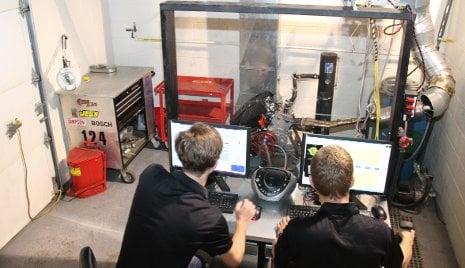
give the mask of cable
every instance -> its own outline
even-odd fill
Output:
[[[364,136],[363,132],[359,125],[359,123],[362,119],[362,107],[361,109],[362,103],[362,97],[365,90],[365,83],[366,73],[368,58],[371,53],[367,52],[372,49],[368,49],[369,44],[369,40],[370,39],[366,38],[365,47],[365,55],[362,68],[362,80],[360,85],[361,85],[359,93],[358,112],[358,116],[359,116],[357,121],[356,128],[357,133],[359,133],[358,135]],[[371,92],[368,98],[368,101],[371,97]]]
[[[418,91],[419,91],[425,82],[426,78],[426,70],[424,57],[416,35],[415,24],[413,26],[413,38],[418,49],[418,51],[420,56],[421,62],[420,64],[422,72],[422,79],[421,83],[419,83],[417,90]],[[409,11],[411,15],[413,20],[415,21],[414,14],[410,6],[407,6],[407,10]]]
[[[426,66],[425,68],[423,53],[419,44],[416,34],[415,28],[415,24],[414,22],[413,27],[413,38],[415,42],[416,47],[417,46],[421,61],[421,64],[420,62],[422,73],[423,73],[422,80],[417,89],[417,91],[419,91],[424,83],[426,79]],[[410,5],[407,5],[406,8],[409,11],[410,15],[411,13],[412,21],[416,22],[415,21],[415,15]],[[397,6],[391,1],[393,0],[388,0],[388,1],[394,8],[399,9],[399,6]]]
[[[407,76],[408,77],[416,71],[420,66],[418,65],[416,65],[415,68],[408,73]]]
[[[394,201],[391,202],[392,205],[396,207],[403,208],[412,208],[416,207],[421,204],[426,200],[429,195],[432,185],[431,180],[432,182],[432,176],[422,171],[419,164],[415,164],[414,166],[414,170],[421,182],[421,183],[425,185],[422,196],[418,199],[408,204],[399,203]]]
[[[379,82],[379,68],[378,53],[377,30],[375,24],[375,20],[372,18],[370,18],[371,34],[373,41],[374,50],[373,54],[374,58],[374,71],[373,69],[374,75],[374,101],[376,109],[376,119],[375,132],[374,139],[377,140],[379,139],[380,120],[381,114],[381,107],[379,87],[380,87]]]
[[[395,23],[395,21],[394,19],[394,23],[390,25],[385,27],[383,31],[385,35],[390,35],[388,36],[394,35],[398,33],[399,33],[402,28],[403,27],[400,27],[395,30],[394,31],[394,27],[398,26],[402,26],[404,24],[402,23]],[[387,30],[390,29],[391,27],[392,29],[391,33],[388,33]]]
[[[285,150],[280,146],[276,144],[274,144],[272,145],[278,148],[282,150],[280,151],[282,151],[284,156],[284,160],[283,169],[286,169],[287,167],[287,155]]]
[[[60,199],[61,199],[62,191],[61,189],[58,190],[58,194],[56,195],[56,199],[49,208],[50,209],[43,210],[40,212],[34,217],[31,216],[31,207],[29,194],[28,185],[28,171],[24,154],[21,135],[19,128],[17,129],[16,129],[18,136],[18,140],[20,149],[20,153],[24,171],[25,191],[26,195],[27,207],[28,216],[30,220],[35,220],[40,218],[43,216],[47,215],[57,204]]]
[[[386,31],[387,30],[389,26],[383,30],[383,31],[386,36],[390,36],[389,46],[387,56],[386,54],[386,59],[383,66],[382,71],[381,69],[380,80],[382,80],[383,79],[385,70],[386,70],[387,64],[388,64],[392,49],[393,43],[393,35],[394,35],[402,29],[400,27],[395,33],[394,28],[391,33],[392,34],[387,34]],[[395,25],[395,20],[393,20],[393,25]]]

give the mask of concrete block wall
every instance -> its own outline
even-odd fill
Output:
[[[433,186],[437,193],[437,202],[446,226],[458,262],[461,267],[465,267],[465,126],[464,122],[465,114],[465,77],[463,74],[463,68],[465,65],[465,37],[463,34],[463,28],[460,22],[465,11],[465,3],[462,1],[454,1],[451,11],[451,15],[447,34],[447,38],[453,39],[452,43],[442,43],[441,47],[445,52],[445,56],[456,82],[455,94],[451,99],[449,107],[443,116],[436,121],[432,135],[426,151],[425,165],[434,177],[433,182]]]

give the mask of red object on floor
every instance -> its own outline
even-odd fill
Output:
[[[76,147],[70,151],[67,160],[71,176],[72,183],[67,192],[69,195],[81,198],[88,197],[104,191],[106,190],[106,159],[104,151],[94,148],[86,148]]]

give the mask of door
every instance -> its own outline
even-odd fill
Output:
[[[0,249],[51,201],[55,194],[54,190],[55,172],[50,145],[45,141],[48,136],[43,114],[40,110],[41,97],[38,86],[32,82],[32,73],[34,69],[32,49],[29,37],[26,18],[20,14],[18,0],[1,0],[0,5],[0,32],[2,36],[0,47],[0,121],[3,132],[0,135],[0,240]],[[17,118],[18,131],[8,132],[8,125]]]

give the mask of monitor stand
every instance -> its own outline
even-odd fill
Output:
[[[206,188],[209,190],[213,190],[216,184],[223,192],[229,192],[231,191],[224,178],[224,176],[222,176],[215,172],[214,172],[210,174],[207,180],[207,183]]]
[[[350,202],[352,202],[356,204],[360,211],[361,210],[366,210],[368,209],[366,205],[364,205],[362,201],[358,198],[356,194],[352,193],[350,193],[350,197],[349,198]]]

